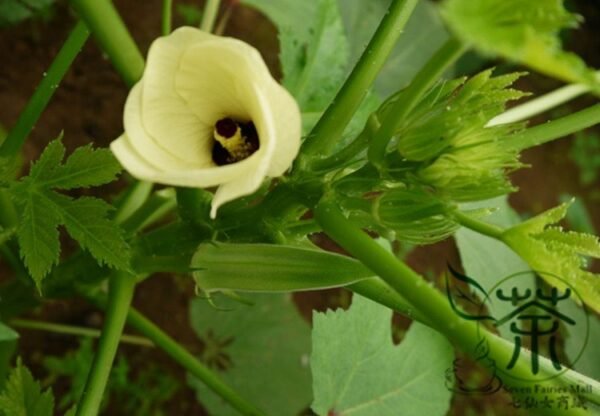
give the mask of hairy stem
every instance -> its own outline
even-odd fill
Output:
[[[80,400],[77,407],[77,416],[94,416],[98,414],[106,385],[117,350],[133,294],[136,281],[134,276],[124,273],[114,273],[109,279],[109,296],[106,311],[106,319],[99,342],[98,349],[96,353]]]
[[[50,66],[24,109],[20,114],[16,123],[9,133],[6,139],[0,147],[0,157],[9,157],[17,154],[52,97],[62,79],[88,38],[89,34],[85,24],[80,20],[71,32]]]
[[[93,33],[103,51],[107,54],[116,70],[127,85],[131,87],[141,78],[144,67],[144,59],[117,11],[110,0],[70,0],[71,5]]]
[[[546,143],[569,135],[600,123],[600,103],[558,119],[527,129],[511,137],[503,143],[504,145],[520,151]]]
[[[433,328],[431,323],[424,317],[415,313],[410,315],[406,315],[407,307],[407,301],[397,293],[390,288],[386,284],[374,279],[367,279],[346,288],[389,308]],[[585,391],[581,393],[582,397],[591,402],[600,405],[600,382],[597,381],[573,370],[568,370],[561,375],[562,382],[571,385],[575,385],[592,386],[591,392]],[[509,341],[491,333],[486,333],[486,337],[493,339],[493,342],[510,350],[514,349],[514,344]],[[539,360],[540,367],[543,372],[550,373],[555,372],[552,361],[540,355]],[[358,284],[362,285],[357,291],[356,288]]]
[[[299,166],[301,167],[305,159],[320,154],[328,154],[337,142],[363,100],[368,90],[392,51],[419,0],[394,0],[384,18],[381,22],[374,35],[352,72],[333,101],[327,109],[305,141],[300,155]]]
[[[431,322],[432,326],[454,344],[468,354],[474,355],[478,344],[485,338],[489,346],[489,356],[497,362],[509,362],[513,352],[509,344],[498,341],[497,337],[487,336],[487,332],[473,321],[464,320],[456,314],[445,297],[435,289],[427,284],[422,277],[393,255],[380,246],[369,236],[344,217],[335,203],[322,200],[315,209],[315,218],[329,236],[378,275]],[[533,375],[525,356],[521,355],[510,372],[510,377],[503,378],[504,383],[515,387],[529,386],[533,382],[544,382],[551,386],[556,385],[553,380],[544,381],[543,375],[547,377],[548,373]],[[558,409],[544,409],[541,413],[551,415],[585,415],[578,409],[570,409],[566,412]],[[560,376],[557,381],[563,381]]]
[[[451,38],[442,46],[418,73],[404,92],[402,96],[402,100],[398,100],[389,111],[387,117],[381,121],[381,126],[375,135],[370,145],[368,153],[369,160],[376,166],[381,166],[383,162],[387,148],[389,142],[407,115],[418,103],[421,98],[453,63],[466,51],[466,47],[457,39]]]

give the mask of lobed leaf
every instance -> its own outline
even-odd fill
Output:
[[[563,0],[530,0],[526,1],[516,0],[446,0],[442,6],[442,14],[449,26],[459,38],[475,47],[483,53],[494,56],[500,56],[526,65],[540,72],[568,82],[594,84],[595,80],[594,74],[577,55],[562,50],[559,34],[562,29],[576,27],[579,21],[579,17],[568,12],[563,5]]]
[[[64,164],[56,167],[51,174],[40,179],[36,182],[45,187],[68,190],[70,189],[103,185],[115,180],[122,169],[119,163],[116,159],[111,151],[107,149],[93,149],[90,144],[76,149],[69,157]]]
[[[11,371],[6,385],[0,396],[0,415],[7,416],[53,416],[54,400],[51,390],[42,391],[39,382],[35,381],[29,370],[25,367],[19,358],[16,368]]]
[[[75,200],[58,194],[52,194],[52,201],[60,210],[63,222],[68,233],[96,258],[99,262],[123,270],[129,270],[129,248],[118,225],[112,221],[108,219],[108,213],[114,208],[105,202],[97,198],[83,197]]]
[[[111,152],[106,149],[93,150],[89,145],[78,149],[62,164],[66,150],[59,137],[48,145],[36,162],[32,164],[29,175],[23,178],[19,182],[11,181],[9,191],[21,209],[20,219],[17,234],[21,255],[39,290],[43,279],[59,260],[60,248],[58,226],[65,225],[67,232],[95,257],[101,264],[105,264],[125,270],[129,269],[129,248],[120,229],[114,221],[108,219],[108,215],[112,207],[100,199],[87,197],[74,199],[55,192],[54,188],[67,190],[79,187],[100,185],[114,180],[121,169]]]
[[[2,0],[0,3],[0,27],[14,25],[26,19],[40,15],[44,15],[54,2],[54,0]]]
[[[17,202],[21,209],[21,216],[17,232],[20,254],[38,289],[41,290],[41,284],[42,280],[59,260],[60,246],[58,227],[61,222],[61,215],[48,200],[46,196],[38,192],[24,192],[18,194]]]
[[[310,350],[310,328],[298,313],[290,296],[279,294],[246,294],[247,298],[253,305],[246,305],[232,300],[224,304],[218,302],[219,306],[226,309],[216,309],[204,299],[194,299],[190,306],[190,319],[193,328],[206,347],[201,357],[205,364],[218,373],[225,383],[244,397],[251,398],[253,402],[268,415],[293,416],[300,414],[309,404],[311,396],[308,357]],[[240,414],[201,382],[190,375],[188,379],[198,398],[211,414],[222,416],[236,416]]]
[[[414,322],[399,347],[393,345],[391,333],[391,310],[355,294],[351,308],[347,311],[339,310],[313,314],[313,344],[311,360],[314,400],[312,408],[319,416],[352,414],[358,416],[395,416],[400,413],[410,415],[424,414],[434,416],[447,414],[452,394],[445,386],[445,371],[452,366],[453,352],[451,345],[439,334],[423,325]]]
[[[561,227],[552,226],[565,217],[570,201],[547,211],[507,230],[503,234],[502,239],[529,264],[532,269],[538,272],[550,284],[563,291],[570,285],[576,290],[585,303],[596,311],[600,311],[600,275],[585,270],[586,265],[582,254],[600,258],[600,241],[594,236],[588,234],[571,232],[563,232]]]

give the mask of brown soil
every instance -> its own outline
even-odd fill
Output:
[[[68,73],[23,149],[27,160],[35,159],[47,143],[64,130],[64,141],[69,149],[91,142],[103,148],[122,132],[122,109],[128,90],[93,41],[89,41]],[[62,44],[75,20],[62,3],[50,23],[28,22],[13,28],[0,30],[0,125],[7,128],[13,125],[47,67]],[[533,166],[513,174],[514,181],[522,190],[510,197],[513,206],[521,212],[533,214],[556,205],[560,194],[567,193],[582,197],[594,219],[595,228],[600,229],[600,204],[590,196],[599,183],[584,188],[579,184],[577,168],[566,156],[572,141],[567,138],[525,153],[523,160]],[[187,309],[188,302],[194,295],[192,282],[166,275],[157,275],[140,284],[136,291],[134,305],[192,352],[200,352],[201,346],[190,328]],[[253,10],[238,7],[227,27],[226,34],[243,39],[259,48],[275,75],[280,73],[277,61],[278,50],[276,32],[272,24]],[[115,0],[116,5],[144,53],[153,39],[160,34],[160,0],[138,2]],[[73,338],[32,331],[22,331],[19,351],[38,377],[45,377],[40,358],[49,355],[60,355],[77,345]],[[76,325],[101,326],[102,316],[95,308],[78,299],[52,302],[30,314],[39,319]],[[444,271],[447,261],[458,264],[458,253],[452,240],[413,251],[408,261],[417,271],[435,276]],[[588,21],[571,44],[590,64],[600,68],[599,41],[596,30],[600,25],[600,12],[590,2],[578,1]],[[157,349],[129,346],[122,349],[136,369],[150,362],[158,364],[168,373],[185,383],[185,372]],[[349,299],[338,290],[298,294],[294,297],[305,318],[310,319],[312,310],[347,304]],[[164,408],[165,415],[205,415],[190,389],[184,387]],[[525,89],[538,92],[552,89],[559,84],[537,76],[531,76],[520,85]],[[455,411],[471,406],[482,409],[483,404],[456,400]],[[117,403],[112,403],[105,414],[120,415]],[[594,99],[585,98],[575,102],[574,107],[589,105]],[[0,264],[0,277],[7,277],[9,271]],[[56,388],[57,395],[67,386],[59,384]],[[175,25],[182,24],[176,14]],[[198,3],[190,0],[179,3]]]

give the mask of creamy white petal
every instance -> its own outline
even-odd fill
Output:
[[[252,47],[233,39],[222,38],[192,46],[182,55],[175,79],[175,89],[199,119],[212,125],[221,118],[228,117],[249,122],[250,117],[245,101],[246,97],[241,94],[238,85],[253,84],[264,84],[268,70],[262,71],[249,64],[248,59],[256,66],[254,53],[259,54]]]
[[[179,71],[176,77],[176,87],[180,94],[199,117],[210,112],[223,108],[224,112],[213,116],[217,119],[227,116],[226,112],[245,121],[257,117],[271,117],[275,125],[275,132],[273,136],[260,134],[261,147],[272,140],[276,143],[276,155],[271,159],[268,175],[274,177],[282,175],[290,166],[299,151],[301,134],[301,118],[298,106],[293,97],[272,78],[269,71],[257,50],[246,43],[233,39],[221,39],[192,46],[182,57]],[[266,107],[250,116],[252,110],[249,105],[254,89],[248,89],[247,85],[253,85],[264,91],[267,101]],[[204,78],[198,76],[198,69],[205,59],[217,63],[212,66],[217,69],[211,76]],[[214,82],[220,76],[221,82]]]
[[[274,120],[275,133],[275,149],[267,175],[274,178],[283,175],[291,166],[299,151],[301,143],[301,135],[302,123],[300,110],[294,98],[288,92],[285,88],[274,82],[267,96],[269,104],[271,116]]]
[[[142,117],[145,127],[158,144],[176,157],[188,162],[207,167],[213,163],[209,151],[212,146],[212,132],[214,124],[210,124],[197,117],[196,115],[179,95],[174,87],[175,78],[183,53],[193,45],[200,44],[216,37],[193,28],[182,28],[175,31],[169,36],[157,39],[151,46],[143,79]]]
[[[123,134],[117,139],[110,143],[110,149],[121,164],[131,175],[138,179],[153,182],[157,182],[156,179],[162,172],[148,162],[136,149],[131,143],[127,134]]]
[[[144,157],[147,161],[159,170],[171,170],[190,169],[195,167],[195,165],[176,157],[157,143],[145,127],[141,116],[142,112],[142,101],[143,84],[140,82],[135,85],[130,92],[125,105],[124,118],[124,125],[127,136],[132,148],[143,150]]]

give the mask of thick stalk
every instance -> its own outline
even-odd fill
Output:
[[[118,13],[110,0],[70,0],[71,5],[93,33],[101,48],[109,57],[113,65],[127,85],[131,87],[141,78],[144,67],[144,59]]]
[[[350,75],[333,101],[327,109],[305,141],[302,150],[299,161],[299,167],[303,164],[305,159],[316,155],[329,153],[341,136],[344,130],[363,100],[369,88],[372,84],[392,51],[416,5],[419,0],[394,0],[367,47]]]
[[[581,111],[566,116],[525,130],[511,137],[502,144],[520,151],[552,141],[585,129],[600,123],[600,104],[596,104]]]
[[[386,284],[375,279],[368,279],[349,286],[346,288],[404,315],[406,315],[407,305],[407,301],[394,291]],[[588,377],[573,370],[568,370],[560,376],[563,382],[570,385],[577,385],[592,386],[591,393],[587,390],[581,393],[582,397],[597,405],[600,405],[600,382]],[[514,344],[492,333],[487,333],[486,336],[491,338],[499,345],[503,345],[505,349],[514,350]],[[550,373],[554,371],[554,369],[552,361],[540,355],[539,360],[540,367],[543,372]],[[413,314],[410,318],[432,327],[431,323],[423,316]]]
[[[380,246],[369,236],[344,217],[338,207],[333,202],[323,201],[315,208],[315,218],[329,236],[378,275],[431,322],[433,327],[466,353],[473,354],[485,331],[474,322],[462,319],[454,311],[445,297],[435,289],[427,284],[424,279],[405,264]],[[514,387],[521,387],[529,385],[535,381],[542,383],[541,377],[533,375],[526,359],[522,355],[510,372],[511,377],[505,383]],[[485,335],[490,351],[489,356],[497,362],[509,362],[512,356],[512,352],[506,343],[499,342],[496,338]],[[566,412],[558,409],[547,409],[542,413],[552,415],[581,415],[586,414],[578,409],[570,409]],[[550,385],[554,385],[554,381],[543,381]]]
[[[77,416],[97,416],[108,379],[117,350],[133,294],[136,281],[134,276],[123,273],[114,273],[109,280],[109,296],[106,311],[106,319],[99,342],[98,349],[95,355],[81,399],[77,407]]]
[[[369,160],[376,166],[381,166],[384,159],[388,144],[405,118],[409,113],[418,103],[423,96],[453,63],[465,52],[466,48],[459,40],[452,38],[442,46],[418,73],[407,88],[402,95],[402,100],[398,100],[389,111],[386,118],[381,121],[381,126],[375,135],[370,145],[368,153]]]
[[[10,157],[17,154],[47,105],[67,71],[87,40],[89,35],[86,25],[80,20],[71,32],[50,66],[24,109],[20,114],[16,123],[9,133],[6,139],[0,147],[0,157]]]

